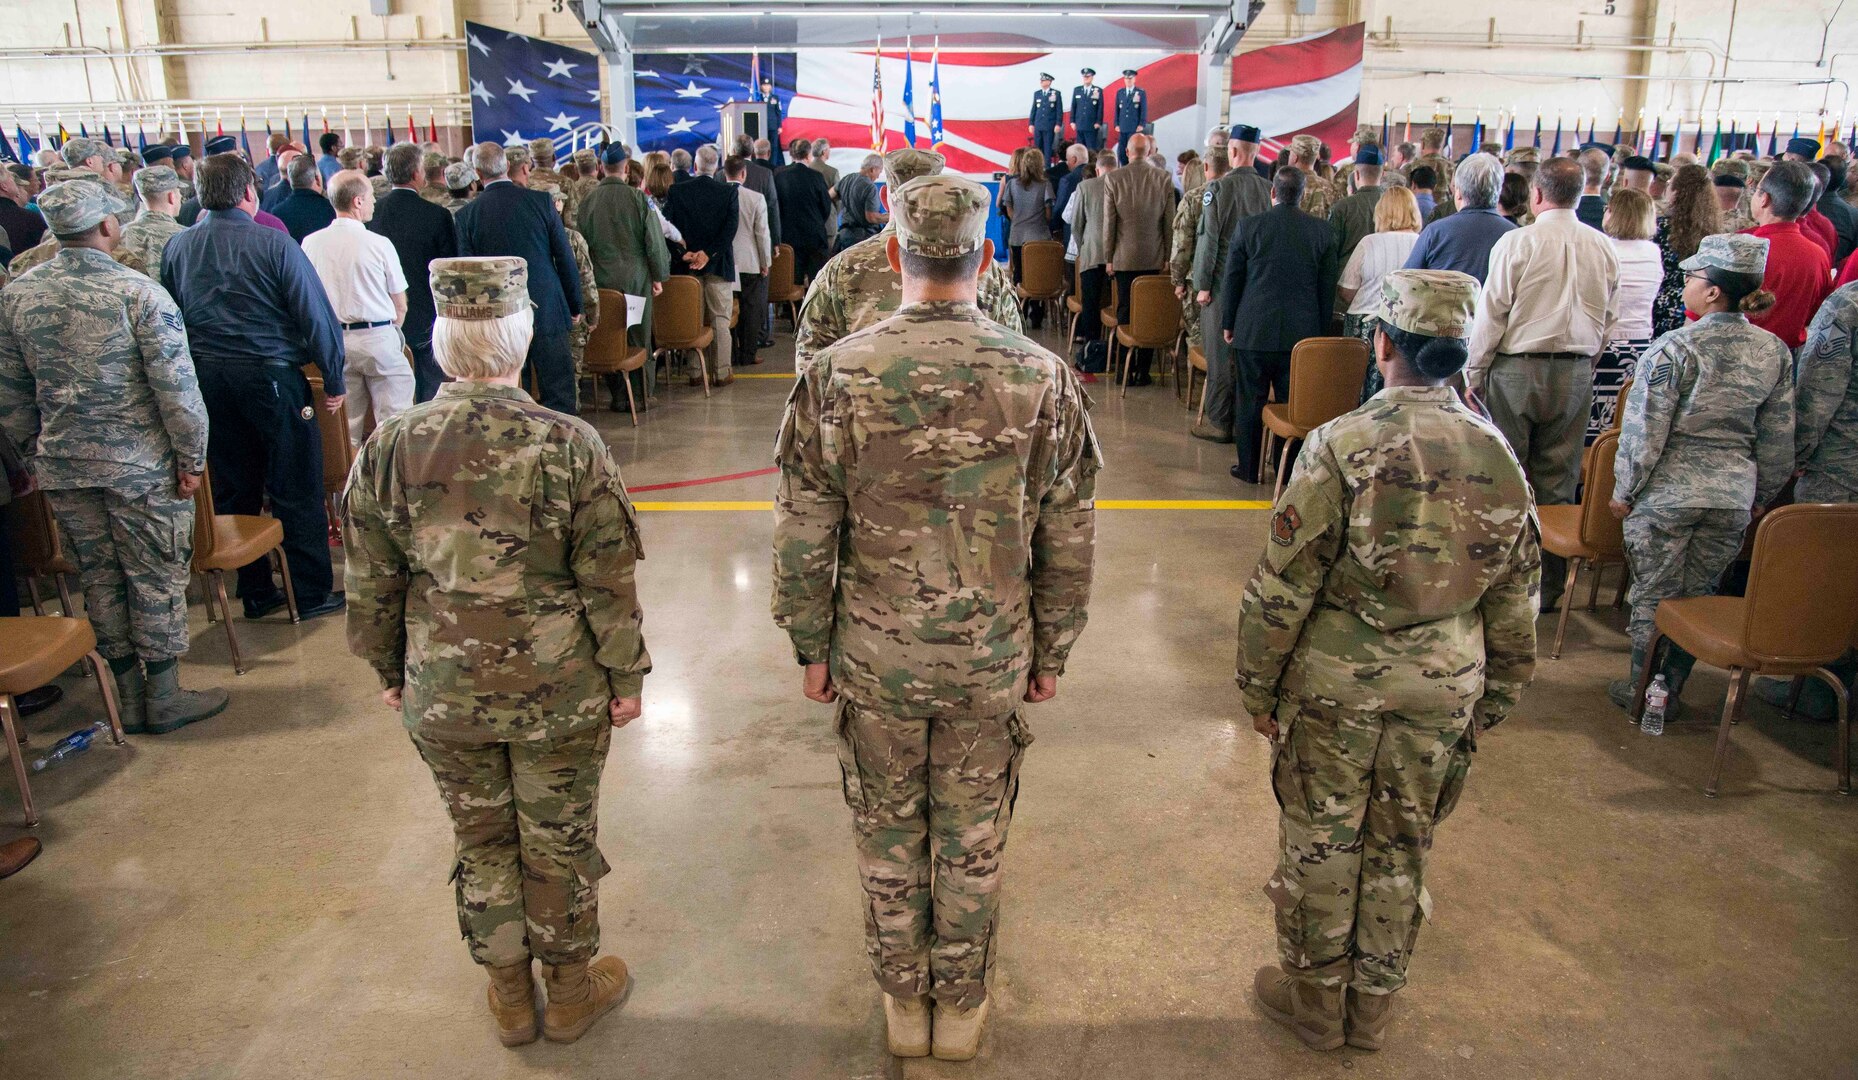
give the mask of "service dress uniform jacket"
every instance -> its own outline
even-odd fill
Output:
[[[1064,102],[1060,91],[1055,88],[1035,90],[1028,118],[1031,138],[1047,161],[1051,161],[1062,136],[1064,123]]]
[[[1117,88],[1115,94],[1115,124],[1117,132],[1118,163],[1127,165],[1127,143],[1133,135],[1143,132],[1148,122],[1148,99],[1146,91],[1138,86],[1132,87],[1124,85]]]
[[[1093,84],[1088,86],[1080,85],[1074,88],[1071,101],[1071,115],[1077,141],[1094,153],[1103,147],[1105,136],[1105,106],[1102,87]]]

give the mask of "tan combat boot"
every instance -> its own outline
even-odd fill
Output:
[[[1344,1002],[1346,985],[1324,986],[1317,981],[1319,977],[1333,972],[1345,980],[1353,973],[1350,961],[1344,960],[1325,968],[1288,970],[1275,966],[1265,966],[1256,973],[1254,984],[1255,995],[1263,1011],[1277,1022],[1291,1028],[1310,1048],[1327,1051],[1339,1048],[1345,1043]]]
[[[1351,988],[1347,996],[1346,1020],[1347,1044],[1360,1049],[1373,1051],[1381,1049],[1384,1036],[1390,1019],[1393,994],[1370,994]]]
[[[617,956],[606,956],[590,964],[585,961],[542,966],[548,999],[543,1019],[543,1035],[552,1042],[574,1042],[585,1033],[599,1017],[617,1005],[625,996],[629,983],[626,965]]]
[[[886,993],[882,997],[887,1028],[888,1052],[897,1057],[925,1057],[931,1053],[931,1018],[927,995],[899,998]]]
[[[500,1041],[506,1048],[532,1043],[537,1037],[535,989],[530,960],[518,965],[486,968],[490,981],[488,996],[490,1010],[496,1022]]]
[[[936,1059],[948,1061],[966,1061],[975,1057],[979,1049],[992,999],[988,997],[979,1006],[969,1009],[938,1005],[935,1011],[934,1024],[933,1055]]]

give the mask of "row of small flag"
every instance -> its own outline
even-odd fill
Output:
[[[22,119],[16,116],[14,122],[16,147],[0,136],[0,158],[26,162],[42,143],[56,149],[75,136],[57,116],[49,128],[35,115],[35,127],[41,135],[36,139],[28,134]],[[108,145],[130,147],[132,142],[125,117],[120,115],[115,133],[105,121],[101,122],[98,136]],[[245,113],[240,112],[236,134],[248,158],[252,156]],[[287,137],[293,133],[287,115],[276,129],[267,112],[263,120],[266,138],[280,129]],[[410,106],[406,116],[406,136],[409,141],[421,142],[421,134]],[[147,149],[150,139],[139,116],[134,144],[139,153]],[[342,109],[340,123],[344,145],[354,145],[347,109]],[[383,109],[385,145],[393,145],[397,139],[390,114]],[[429,110],[425,128],[425,140],[437,142],[436,112]],[[311,115],[306,111],[302,115],[301,137],[306,149],[311,144]],[[203,137],[222,137],[227,134],[221,117],[216,116],[213,136],[206,136],[204,117],[198,129]],[[185,142],[190,135],[185,119],[177,116],[175,121],[177,138]],[[361,131],[364,144],[373,132],[367,112],[364,108]],[[334,130],[325,106],[321,111],[321,132],[326,133]],[[76,137],[91,138],[86,121],[79,117]],[[158,142],[162,137],[159,130],[155,137]]]
[[[1644,113],[1640,112],[1628,143],[1621,110],[1611,142],[1615,146],[1626,144],[1655,161],[1682,151],[1687,125],[1680,119],[1673,125],[1669,153],[1661,153],[1664,135],[1661,116],[1656,118],[1648,140],[1643,129]],[[1732,117],[1725,130],[1721,114],[1716,115],[1713,135],[1707,123],[1697,120],[1691,151],[1711,164],[1723,154],[1742,146],[1737,120]],[[1504,128],[1503,149],[1507,153],[1518,145],[1516,112],[1498,113],[1498,123],[1489,130],[1494,133],[1500,125]],[[1583,139],[1577,115],[1570,137],[1570,150],[1586,143],[1598,141],[1597,113],[1590,116],[1588,129]],[[1815,133],[1822,157],[1828,136],[1838,138],[1844,126],[1843,118],[1830,126],[1821,118]],[[1776,157],[1785,144],[1780,141],[1781,119],[1778,115],[1774,125],[1767,129],[1766,156]],[[1475,115],[1469,147],[1472,152],[1487,138],[1481,111]],[[1551,155],[1562,153],[1564,136],[1563,117],[1557,114],[1552,135]],[[1540,149],[1543,145],[1543,116],[1538,112],[1527,145]],[[1392,108],[1384,110],[1381,134],[1383,146],[1389,142],[1394,125]],[[1413,130],[1412,106],[1407,106],[1402,141],[1411,141]],[[1759,152],[1763,128],[1758,119],[1747,144]],[[1858,146],[1858,120],[1854,120],[1850,134],[1852,145]],[[1796,120],[1790,139],[1802,137],[1802,130]],[[1448,126],[1448,141],[1455,130]],[[1448,155],[1454,150],[1447,142]],[[1502,123],[1507,114],[1507,127]]]

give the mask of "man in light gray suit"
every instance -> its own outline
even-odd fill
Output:
[[[1101,322],[1097,313],[1102,306],[1102,293],[1106,277],[1105,186],[1107,179],[1117,168],[1114,151],[1107,150],[1097,153],[1095,176],[1080,183],[1067,204],[1064,217],[1076,246],[1076,265],[1079,271],[1078,286],[1081,310],[1075,333],[1076,340],[1086,343],[1100,341],[1102,332]]]
[[[1106,272],[1115,278],[1117,293],[1116,321],[1122,325],[1130,320],[1132,286],[1136,278],[1164,272],[1172,237],[1171,227],[1177,195],[1169,172],[1148,162],[1154,146],[1149,135],[1137,133],[1128,139],[1129,164],[1104,179],[1104,234],[1106,250]],[[1127,385],[1142,386],[1150,384],[1148,350],[1138,350],[1132,357]]]
[[[740,315],[734,328],[733,359],[734,364],[755,365],[760,363],[756,354],[759,346],[761,326],[749,316],[767,303],[768,282],[767,273],[772,261],[772,252],[768,205],[763,196],[744,185],[749,162],[738,154],[730,157],[725,164],[725,178],[736,190],[739,206],[738,220],[733,245],[734,259],[740,298]]]

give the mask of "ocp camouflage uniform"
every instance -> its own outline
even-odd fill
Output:
[[[528,185],[533,191],[552,187],[562,192],[567,202],[563,215],[564,221],[575,221],[578,207],[578,200],[574,192],[574,184],[553,167],[536,167],[531,170]]]
[[[176,471],[199,473],[205,467],[208,424],[179,310],[157,283],[94,249],[69,249],[0,293],[0,424],[27,456],[76,563],[100,654],[111,660],[167,661],[188,649],[185,593],[193,548],[193,500],[177,494]]]
[[[1332,185],[1315,172],[1308,172],[1305,187],[1299,203],[1299,208],[1308,214],[1327,220],[1330,212],[1338,200]]]
[[[173,215],[151,210],[146,210],[133,222],[127,224],[112,255],[118,262],[159,282],[162,258],[167,242],[185,229]]]
[[[900,275],[889,267],[886,242],[895,230],[888,224],[877,234],[832,257],[810,283],[803,300],[795,344],[795,371],[803,373],[821,351],[857,331],[871,327],[897,313],[902,300]],[[1023,333],[1024,325],[1018,298],[1006,265],[992,261],[980,280],[979,307],[988,317],[1014,333]]]
[[[569,338],[576,379],[577,393],[582,377],[585,347],[599,319],[599,287],[594,275],[594,267],[586,240],[577,229],[569,227],[566,231],[581,278],[583,319],[580,325],[570,325]]]
[[[1753,506],[1772,501],[1791,475],[1794,463],[1794,385],[1791,353],[1782,340],[1736,313],[1712,313],[1656,340],[1639,359],[1627,398],[1616,460],[1613,498],[1632,505],[1623,527],[1627,557],[1632,569],[1628,631],[1633,648],[1629,682],[1637,683],[1661,599],[1712,594],[1741,549]],[[1662,668],[1674,691],[1681,689],[1693,661],[1674,647]],[[1755,240],[1751,237],[1711,237],[1707,241]]]
[[[376,669],[384,688],[403,687],[403,721],[439,787],[456,833],[455,883],[460,927],[476,962],[498,968],[525,963],[532,955],[548,965],[590,960],[599,946],[598,881],[609,869],[595,842],[599,781],[610,736],[609,702],[638,696],[651,663],[642,635],[634,562],[642,556],[635,516],[617,469],[596,431],[584,421],[543,408],[520,389],[463,380],[442,385],[435,399],[400,412],[375,430],[355,463],[343,500],[349,648]],[[441,318],[520,310],[528,304],[520,259],[435,260],[434,295]],[[488,287],[455,264],[503,264],[506,286]]]
[[[1423,165],[1431,168],[1434,172],[1434,184],[1431,190],[1434,196],[1436,205],[1443,205],[1451,199],[1451,183],[1455,167],[1449,159],[1437,153],[1420,155],[1407,166],[1406,173],[1410,176],[1415,168]]]
[[[1202,338],[1199,316],[1200,310],[1195,298],[1191,277],[1195,256],[1198,231],[1203,209],[1209,197],[1203,193],[1213,189],[1204,184],[1193,192],[1185,193],[1175,211],[1168,269],[1171,283],[1176,287],[1188,289],[1181,301],[1183,326],[1190,346],[1201,346]]]
[[[1841,287],[1828,297],[1809,325],[1808,337],[1799,359],[1795,409],[1795,467],[1800,473],[1795,492],[1800,502],[1829,503],[1858,503],[1858,283]]]
[[[1249,714],[1274,714],[1279,731],[1271,770],[1280,818],[1281,863],[1264,890],[1274,903],[1282,968],[1325,988],[1351,985],[1358,993],[1387,994],[1400,988],[1429,901],[1424,869],[1435,826],[1452,808],[1465,780],[1477,733],[1507,717],[1533,676],[1540,562],[1531,496],[1521,469],[1498,430],[1464,406],[1450,386],[1385,388],[1362,407],[1310,433],[1275,512],[1264,554],[1242,597],[1236,678]],[[1463,274],[1464,281],[1466,321],[1477,283]]]

